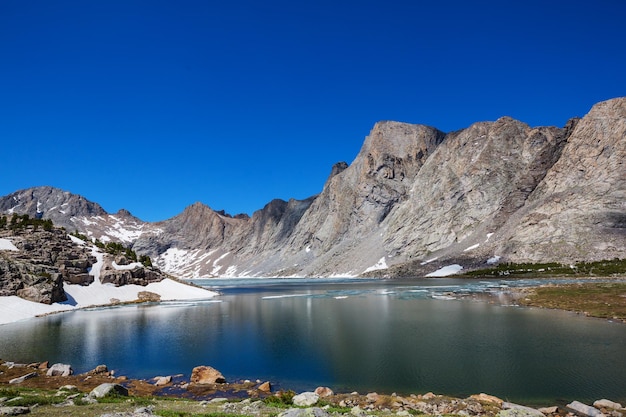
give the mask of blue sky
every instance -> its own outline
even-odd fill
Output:
[[[37,185],[53,185],[100,203],[110,213],[124,207],[143,220],[156,221],[172,217],[197,200],[232,214],[257,211],[274,198],[304,198],[320,192],[334,162],[353,161],[371,127],[380,119],[432,125],[446,132],[507,115],[532,125],[564,125],[571,116],[582,116],[598,101],[626,95],[626,0],[505,2],[501,1],[313,1],[77,0],[0,0],[0,195]]]

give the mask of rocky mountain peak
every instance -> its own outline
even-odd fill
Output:
[[[7,196],[0,198],[0,212],[10,213],[25,214],[36,218],[51,219],[56,225],[65,227],[69,230],[74,230],[74,224],[70,221],[71,217],[104,215],[106,212],[99,204],[92,202],[79,195],[70,193],[57,188],[46,186],[41,186],[17,191]]]
[[[479,122],[449,134],[428,126],[388,121],[375,124],[352,164],[335,163],[320,193],[305,200],[273,200],[251,216],[232,216],[195,202],[174,218],[156,223],[145,223],[120,210],[116,215],[104,215],[101,207],[59,190],[28,189],[0,199],[0,210],[6,213],[32,209],[44,218],[62,210],[65,217],[58,218],[90,236],[132,243],[137,253],[150,255],[165,271],[186,276],[313,276],[354,275],[388,268],[386,275],[424,275],[447,263],[461,263],[464,267],[484,266],[488,259],[507,261],[573,262],[626,256],[626,97],[596,104],[585,117],[570,119],[564,127],[533,127],[507,116],[491,121]],[[53,203],[73,209],[54,208]]]

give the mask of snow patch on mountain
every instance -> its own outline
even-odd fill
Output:
[[[0,250],[18,251],[18,249],[9,239],[1,238],[0,239]]]
[[[376,264],[367,268],[364,272],[365,273],[372,271],[386,269],[388,268],[385,257],[382,257]]]
[[[457,264],[452,264],[454,265],[449,265],[441,268],[433,272],[426,275],[426,277],[444,277],[456,274],[462,270],[463,268],[462,266]]]

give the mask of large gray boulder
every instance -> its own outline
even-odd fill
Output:
[[[69,364],[56,363],[49,368],[46,374],[48,376],[61,376],[65,377],[73,374],[73,370]]]
[[[95,398],[102,398],[107,396],[112,395],[128,396],[128,389],[119,384],[111,383],[103,383],[94,388],[90,393],[89,396]]]
[[[597,408],[607,408],[616,410],[620,410],[623,409],[622,405],[619,403],[614,402],[607,399],[600,399],[602,400],[598,400],[593,403],[593,406]]]
[[[507,402],[503,402],[502,405],[503,410],[498,413],[497,417],[544,417],[544,414],[540,411],[536,409],[529,407]]]
[[[604,416],[601,411],[591,406],[582,403],[578,401],[574,401],[566,405],[567,408],[575,413],[580,416],[587,417],[600,417]]]
[[[36,372],[31,372],[20,377],[14,378],[9,381],[9,384],[18,384],[23,382],[27,380],[38,376],[38,373]]]
[[[294,396],[292,400],[293,404],[300,407],[307,407],[316,404],[319,400],[319,395],[313,392],[304,392]]]
[[[30,413],[30,408],[28,407],[15,406],[17,407],[4,406],[6,407],[0,407],[0,416],[13,416]]]
[[[299,408],[292,408],[285,411],[279,414],[278,417],[330,417],[329,413],[322,409],[317,407],[312,408],[305,408],[307,409]]]

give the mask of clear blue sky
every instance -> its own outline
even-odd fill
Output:
[[[626,0],[571,1],[395,1],[318,1],[100,0],[0,0],[0,195],[37,185],[50,185],[76,193],[101,204],[110,213],[124,207],[143,220],[156,221],[172,217],[197,200],[232,214],[255,211],[274,198],[304,198],[320,192],[333,163],[353,160],[372,126],[381,119],[431,125],[445,131],[459,130],[477,121],[494,120],[506,114],[532,125],[564,125],[571,116],[583,116],[595,102],[626,95]]]

